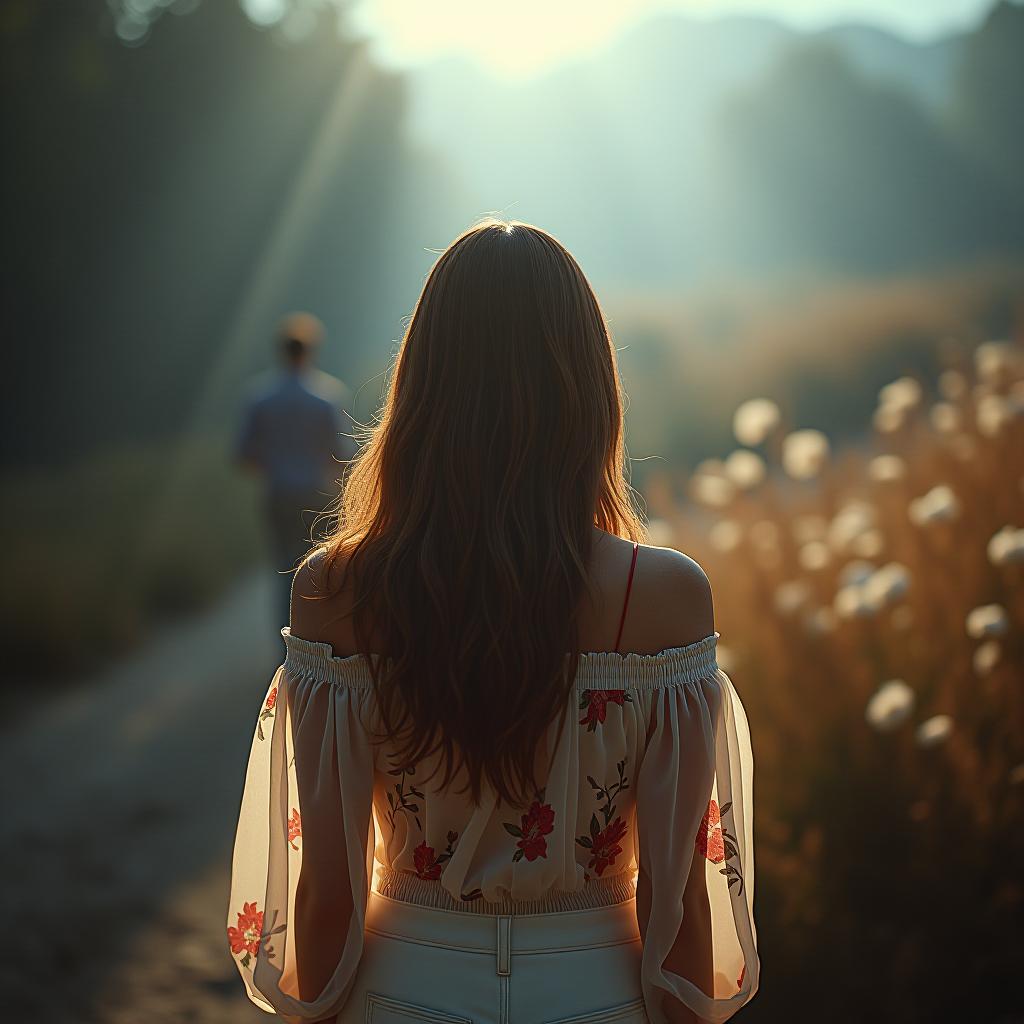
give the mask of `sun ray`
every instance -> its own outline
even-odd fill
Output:
[[[288,303],[285,288],[289,270],[300,253],[302,242],[313,220],[327,205],[326,193],[336,179],[375,70],[366,47],[359,46],[339,74],[338,83],[314,137],[281,207],[279,216],[270,233],[218,353],[197,391],[190,413],[183,424],[178,445],[157,492],[152,495],[148,529],[141,531],[140,543],[126,567],[126,575],[143,570],[150,553],[176,522],[175,496],[187,495],[192,462],[189,440],[222,419],[218,405],[230,391],[233,375],[238,371],[245,349],[266,336],[270,325],[274,324]]]

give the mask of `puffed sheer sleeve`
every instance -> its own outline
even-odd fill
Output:
[[[725,1022],[752,998],[758,989],[759,967],[753,911],[753,760],[747,719],[740,696],[713,656],[717,633],[670,656],[648,680],[640,702],[650,730],[637,776],[637,834],[640,883],[649,886],[646,926],[643,921],[642,985],[647,1012],[653,1024],[665,1024],[683,1017],[672,1014],[684,1005],[703,1022]],[[638,917],[643,916],[638,892]]]
[[[276,671],[259,710],[248,761],[233,854],[227,934],[230,950],[253,1003],[293,1024],[331,1019],[345,1004],[362,954],[365,907],[373,870],[374,834],[372,818],[373,754],[366,728],[373,689],[333,679],[329,659],[309,657],[295,644]]]

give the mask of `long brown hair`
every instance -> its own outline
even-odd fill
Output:
[[[353,573],[353,627],[358,650],[366,655],[386,735],[400,744],[396,762],[406,766],[442,749],[445,789],[464,765],[473,801],[479,804],[484,777],[500,799],[522,807],[536,794],[535,767],[538,748],[556,714],[566,715],[579,660],[577,610],[586,584],[594,527],[638,541],[647,537],[624,475],[623,398],[614,347],[599,303],[576,260],[554,237],[534,225],[488,217],[455,238],[430,270],[392,368],[385,404],[351,465],[334,509],[338,523],[315,552],[326,581],[338,556],[348,557],[334,594]],[[371,623],[386,646],[380,653],[367,650]]]

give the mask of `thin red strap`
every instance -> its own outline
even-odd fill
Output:
[[[614,650],[618,652],[623,627],[626,615],[628,604],[638,552],[638,542],[634,541],[632,559],[624,602],[621,615],[616,642]]]

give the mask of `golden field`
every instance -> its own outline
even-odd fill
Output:
[[[832,452],[826,436],[812,429],[786,430],[787,415],[769,394],[752,396],[734,411],[735,452],[701,462],[691,474],[653,473],[645,487],[653,543],[681,548],[703,564],[714,589],[720,665],[733,678],[750,718],[754,758],[756,903],[763,957],[762,992],[744,1015],[752,1020],[1005,1021],[1022,1019],[1018,983],[1024,963],[1024,479],[1024,349],[1015,341],[940,345],[941,368],[935,380],[899,377],[881,389],[864,444]]]

